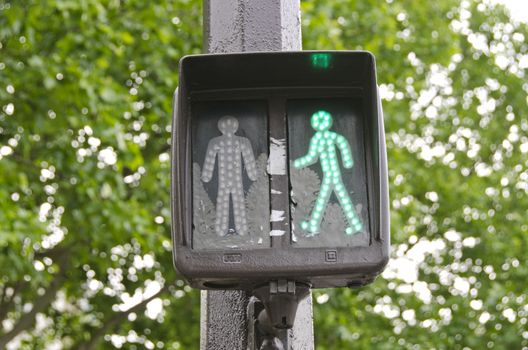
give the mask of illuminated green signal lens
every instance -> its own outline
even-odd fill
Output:
[[[315,53],[311,55],[311,63],[314,68],[326,69],[330,66],[331,58],[331,54],[327,53]]]
[[[346,228],[345,234],[349,235],[362,230],[363,226],[356,214],[351,200],[342,180],[341,172],[337,157],[336,148],[341,152],[341,157],[345,168],[352,168],[353,162],[349,144],[345,137],[329,130],[333,123],[332,115],[323,109],[314,113],[311,118],[311,125],[316,132],[310,141],[309,149],[306,155],[293,161],[293,166],[298,169],[314,163],[319,155],[323,175],[322,184],[309,221],[303,221],[301,224],[302,229],[311,233],[315,234],[319,232],[322,219],[327,207],[332,192],[335,192],[347,220],[350,226]]]

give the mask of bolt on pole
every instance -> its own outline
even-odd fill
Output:
[[[300,0],[204,0],[204,52],[211,53],[255,52],[272,51],[297,51],[302,49],[301,39]],[[254,315],[252,304],[254,300],[247,291],[201,291],[201,334],[200,349],[205,350],[254,350],[253,322],[258,315]],[[313,340],[312,299],[310,295],[299,304],[295,324],[281,339],[286,350],[310,350],[314,349]],[[279,175],[273,175],[271,181],[279,184],[285,180]]]

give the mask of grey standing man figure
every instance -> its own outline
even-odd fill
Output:
[[[218,128],[223,135],[214,138],[209,141],[207,149],[201,178],[203,182],[208,182],[212,179],[217,153],[218,155],[218,189],[216,205],[216,212],[215,231],[218,236],[225,236],[229,231],[230,204],[232,201],[233,205],[234,219],[236,231],[239,235],[246,235],[248,230],[245,207],[245,200],[243,187],[242,166],[243,161],[248,176],[251,181],[256,181],[257,177],[255,160],[251,144],[247,138],[235,135],[235,133],[238,129],[238,120],[232,116],[224,116],[218,122]]]

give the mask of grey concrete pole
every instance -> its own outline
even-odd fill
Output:
[[[215,53],[270,51],[288,51],[301,50],[300,0],[204,0],[204,52]],[[201,300],[201,350],[253,350],[253,340],[250,336],[254,318],[249,294],[242,291],[202,291]],[[313,350],[312,294],[299,304],[295,325],[282,340],[286,349],[297,350]],[[271,182],[280,183],[283,179],[275,175]]]

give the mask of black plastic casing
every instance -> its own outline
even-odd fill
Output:
[[[372,282],[377,275],[382,272],[389,259],[389,204],[385,137],[383,123],[383,115],[376,80],[375,58],[372,54],[362,51],[304,51],[296,52],[252,53],[200,55],[187,56],[181,59],[179,70],[180,83],[174,97],[174,106],[172,136],[172,168],[171,183],[172,229],[174,263],[178,272],[186,278],[192,287],[203,289],[240,289],[251,290],[272,280],[284,279],[305,283],[314,288],[341,287],[356,287]],[[192,164],[191,119],[200,117],[192,115],[191,104],[194,100],[242,100],[261,99],[269,97],[292,98],[361,97],[364,101],[364,135],[370,230],[370,245],[353,247],[339,246],[314,248],[296,247],[291,241],[291,232],[286,232],[287,239],[271,239],[271,247],[250,249],[192,249]],[[313,55],[324,54],[331,58],[327,67],[314,67]]]

